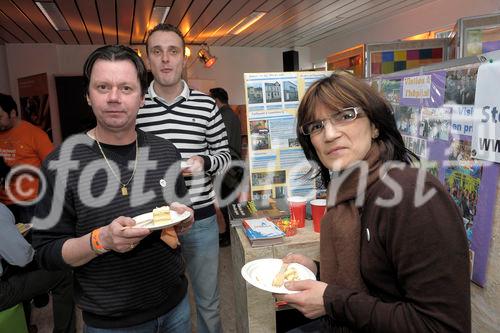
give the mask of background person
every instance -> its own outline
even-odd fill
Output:
[[[84,66],[87,100],[97,120],[96,127],[85,133],[68,138],[55,152],[48,156],[42,167],[48,186],[45,196],[37,206],[36,217],[43,219],[50,215],[55,207],[62,207],[62,212],[52,229],[36,229],[33,238],[41,264],[48,269],[74,269],[76,300],[83,313],[85,332],[191,332],[190,313],[184,262],[179,248],[171,247],[164,242],[160,231],[151,232],[148,228],[128,228],[136,224],[131,217],[149,212],[168,203],[172,209],[180,213],[191,208],[172,201],[176,198],[184,198],[184,204],[189,202],[184,181],[180,174],[180,155],[173,145],[168,141],[135,129],[136,117],[139,107],[143,105],[147,84],[147,71],[141,59],[132,49],[124,46],[104,46],[91,53]],[[192,213],[190,218],[175,227],[180,232],[192,224]],[[59,173],[66,168],[70,172],[62,187]],[[72,160],[63,160],[69,152]],[[68,142],[77,143],[68,149]],[[57,168],[50,167],[51,163],[58,164]],[[71,169],[75,161],[79,167]]]
[[[278,295],[279,299],[298,309],[308,318],[322,317],[323,329],[333,332],[471,332],[470,289],[468,262],[468,247],[461,216],[455,204],[438,180],[429,174],[418,180],[418,170],[409,166],[416,156],[405,148],[389,106],[380,95],[363,82],[346,73],[338,73],[314,83],[305,94],[298,109],[297,134],[306,156],[320,165],[317,173],[325,184],[329,184],[328,210],[321,223],[320,248],[320,281],[307,280],[285,283],[288,289],[301,291],[292,295]],[[299,254],[285,256],[284,261],[302,263],[316,273],[317,269],[312,260]],[[433,198],[417,205],[417,180],[423,188],[421,195],[431,192]],[[400,162],[399,166],[387,169],[382,164],[388,161]],[[358,183],[364,175],[367,184],[358,191]],[[361,195],[364,199],[359,207],[356,203]],[[362,175],[361,166],[367,167],[367,172]],[[393,188],[393,184],[398,184],[399,192]],[[304,332],[306,328],[299,328],[297,332]],[[317,320],[310,325],[319,325]]]
[[[232,110],[228,103],[228,93],[222,88],[219,87],[210,89],[210,96],[214,99],[223,119],[226,129],[230,152],[232,161],[241,161],[241,123],[237,115]],[[225,174],[221,184],[221,189],[220,198],[223,200],[230,195],[231,195],[234,190],[238,188],[243,176],[243,171],[241,167],[231,167]],[[224,204],[220,207],[223,214],[225,226],[223,233],[219,232],[219,245],[224,247],[230,245],[230,223],[228,209],[228,205]],[[233,201],[234,202],[238,201],[236,197]]]
[[[30,301],[35,298],[46,294],[50,291],[52,293],[53,333],[70,333],[75,332],[75,318],[71,272],[66,271],[52,272],[40,269],[33,260],[34,250],[21,234],[16,226],[13,214],[6,206],[0,202],[0,311],[3,311],[23,302],[27,323],[30,324]]]
[[[18,114],[17,105],[10,95],[0,94],[0,155],[4,160],[6,165],[12,169],[18,166],[25,165],[40,168],[42,162],[53,149],[53,145],[45,132],[41,129],[24,120],[18,119]],[[30,222],[36,205],[29,205],[30,202],[36,199],[38,194],[39,180],[36,174],[29,173],[29,177],[23,177],[18,186],[16,181],[17,177],[12,178],[9,184],[5,184],[10,190],[13,196],[9,196],[5,187],[0,184],[0,202],[4,203],[14,214],[17,223],[21,222],[26,223]],[[19,201],[28,205],[20,205],[16,203]]]
[[[220,317],[220,300],[218,282],[218,270],[219,254],[218,231],[214,203],[216,195],[213,190],[212,178],[226,169],[231,159],[225,127],[219,111],[213,99],[201,92],[191,89],[181,77],[186,62],[184,37],[177,28],[169,24],[159,24],[150,31],[146,43],[147,57],[154,79],[149,87],[144,106],[140,111],[137,120],[138,128],[171,141],[180,152],[183,160],[187,161],[189,166],[183,170],[187,175],[185,179],[192,201],[195,213],[195,223],[188,233],[180,237],[183,247],[183,255],[186,260],[188,272],[195,296],[197,317],[197,332],[220,332],[222,329]]]

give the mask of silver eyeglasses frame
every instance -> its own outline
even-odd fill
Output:
[[[328,120],[332,125],[344,125],[352,122],[357,119],[362,110],[360,107],[348,107],[340,110],[340,111],[333,114],[329,117],[324,119],[312,121],[307,123],[300,126],[300,132],[304,135],[308,136],[321,133],[324,129]],[[353,117],[348,119],[342,118],[346,115],[353,110],[354,112]]]

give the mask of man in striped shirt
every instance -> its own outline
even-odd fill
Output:
[[[182,34],[176,27],[168,24],[160,24],[151,30],[146,43],[148,61],[155,80],[149,86],[144,107],[139,112],[136,125],[142,130],[170,140],[180,152],[188,166],[183,170],[195,213],[195,223],[189,232],[181,237],[182,251],[187,263],[187,269],[194,292],[197,309],[197,332],[222,332],[220,316],[218,281],[218,260],[219,254],[218,231],[214,206],[215,196],[212,178],[226,170],[231,160],[225,127],[219,111],[213,99],[203,93],[189,88],[186,82],[181,79],[182,71],[186,62],[184,51],[185,46]]]

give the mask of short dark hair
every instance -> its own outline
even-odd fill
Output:
[[[380,94],[366,83],[347,72],[338,71],[330,76],[317,81],[310,86],[302,98],[297,113],[297,125],[296,130],[298,139],[307,159],[314,160],[320,167],[319,172],[313,176],[320,175],[324,184],[328,185],[330,181],[330,172],[321,162],[312,143],[309,135],[304,135],[300,130],[302,125],[314,120],[314,112],[319,102],[334,111],[348,107],[361,107],[369,121],[379,130],[379,136],[374,140],[385,143],[386,152],[381,158],[382,162],[393,160],[409,164],[420,159],[415,154],[406,148],[404,142],[396,124],[391,106]]]
[[[11,111],[14,110],[16,111],[16,116],[17,114],[17,105],[12,96],[0,93],[0,106],[6,113],[10,114]]]
[[[85,92],[87,95],[90,82],[90,79],[93,67],[96,61],[100,59],[110,61],[128,60],[133,63],[137,71],[137,76],[140,82],[142,97],[147,93],[148,85],[147,70],[142,60],[134,50],[126,46],[120,45],[108,45],[99,48],[92,52],[87,59],[84,65],[83,70],[85,85]]]
[[[158,31],[169,32],[173,32],[179,36],[182,41],[182,51],[184,55],[185,53],[185,42],[184,37],[182,33],[177,27],[170,24],[162,23],[160,23],[150,30],[149,30],[147,39],[146,40],[146,50],[147,54],[149,54],[149,50],[148,43],[150,38],[153,33]]]
[[[219,87],[215,88],[213,88],[209,90],[211,98],[218,99],[224,104],[228,104],[228,93],[223,88]]]

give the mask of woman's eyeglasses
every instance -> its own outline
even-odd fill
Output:
[[[301,126],[300,129],[303,135],[311,135],[321,133],[325,127],[327,121],[330,121],[332,125],[341,126],[349,123],[355,120],[361,112],[361,108],[357,107],[350,107],[339,110],[340,111],[333,114],[328,118],[307,123]]]

